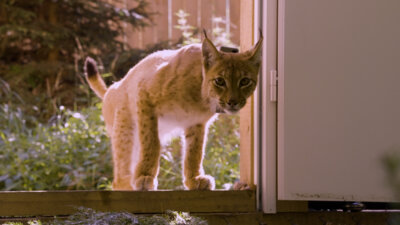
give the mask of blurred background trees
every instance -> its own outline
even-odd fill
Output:
[[[5,0],[0,2],[0,190],[99,189],[109,189],[112,178],[112,165],[109,140],[105,133],[104,124],[101,114],[101,103],[88,87],[84,79],[82,66],[86,56],[91,55],[99,63],[101,72],[107,84],[120,79],[133,66],[148,54],[161,49],[174,48],[200,41],[198,13],[197,19],[189,13],[170,6],[173,1],[141,0],[130,1],[124,0]],[[239,147],[238,116],[221,116],[210,128],[204,163],[205,171],[216,178],[217,188],[229,188],[238,177]],[[158,185],[163,189],[183,188],[181,178],[181,153],[180,139],[176,138],[163,147]],[[168,18],[175,20],[174,32],[168,31],[169,37],[174,39],[159,40],[144,47],[131,44],[129,35],[145,34],[147,29],[151,28],[150,37],[156,35],[155,23],[164,23],[166,19],[159,18],[168,2]],[[208,31],[215,42],[221,45],[235,46],[230,37],[228,18],[214,16],[221,2],[211,0],[212,17],[203,17],[202,20],[209,21]],[[187,6],[193,1],[181,0],[177,2]],[[205,2],[197,0],[201,7],[211,7]],[[228,12],[231,5],[227,4],[225,8],[221,8],[222,12]]]
[[[122,23],[127,24],[136,29],[150,25],[152,13],[148,11],[146,2],[142,0],[136,1],[136,7],[129,9],[116,7],[106,2],[98,0],[4,0],[0,4],[0,77],[26,102],[37,107],[37,116],[45,117],[55,113],[59,105],[72,106],[88,103],[88,95],[82,75],[81,66],[85,57],[89,55],[94,56],[103,65],[108,68],[115,57],[124,51],[124,43],[117,38],[123,31]],[[2,101],[6,100],[4,91],[1,93]]]

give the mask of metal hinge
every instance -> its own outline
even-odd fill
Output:
[[[277,71],[275,70],[271,70],[270,73],[270,101],[273,102],[277,102],[277,92],[278,78]]]

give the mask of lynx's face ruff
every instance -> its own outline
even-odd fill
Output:
[[[218,51],[209,39],[206,36],[202,44],[203,72],[203,94],[206,95],[215,106],[216,112],[221,113],[235,114],[242,108],[245,106],[247,98],[253,93],[256,87],[258,79],[258,73],[261,62],[261,57],[262,35],[257,44],[251,49],[243,53],[227,53]]]

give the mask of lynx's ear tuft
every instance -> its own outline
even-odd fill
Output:
[[[92,58],[91,57],[87,57],[85,63],[84,69],[87,77],[90,78],[94,77],[98,74],[97,65],[96,61]]]
[[[263,37],[261,29],[258,31],[260,32],[260,36],[258,42],[249,50],[244,53],[244,54],[249,55],[249,59],[248,60],[252,62],[254,66],[260,66],[261,62],[262,47]]]
[[[210,69],[215,63],[220,56],[220,54],[212,42],[208,38],[205,30],[203,30],[205,38],[204,39],[202,45],[202,51],[203,61],[203,65],[206,70]]]

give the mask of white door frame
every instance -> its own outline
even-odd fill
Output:
[[[271,77],[271,73],[277,70],[277,52],[278,48],[277,44],[278,28],[278,0],[255,0],[254,11],[254,43],[259,39],[259,29],[262,30],[264,38],[262,55],[263,55],[261,72],[258,87],[254,95],[254,129],[255,167],[255,174],[257,187],[258,199],[257,207],[265,213],[276,213],[277,209],[276,205],[277,201],[277,107],[276,96],[277,92],[276,87],[276,82]]]

